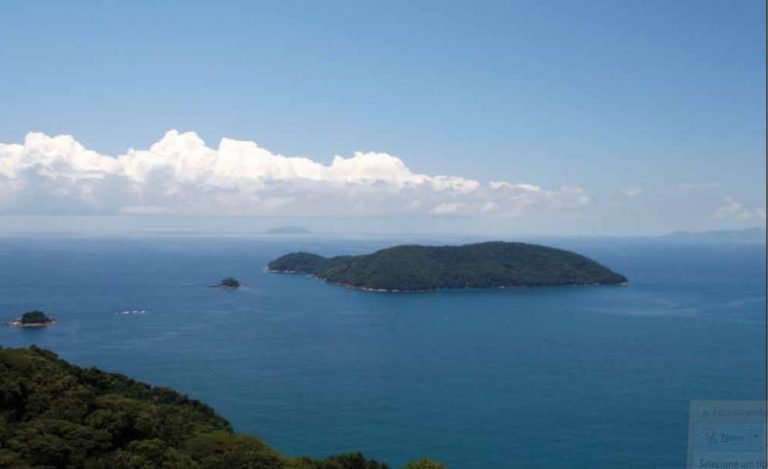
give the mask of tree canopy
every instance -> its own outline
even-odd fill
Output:
[[[150,386],[121,375],[104,372],[94,368],[79,368],[60,359],[52,352],[32,346],[25,349],[0,349],[0,467],[18,468],[167,469],[271,468],[302,469],[384,469],[388,466],[357,453],[346,454],[320,459],[287,457],[277,452],[255,437],[234,433],[230,424],[206,405],[168,388]]]
[[[384,249],[365,255],[326,258],[312,253],[300,252],[288,254],[272,261],[268,266],[269,271],[278,272],[311,274],[329,282],[360,288],[393,291],[415,291],[457,288],[488,288],[530,286],[557,286],[625,283],[627,279],[592,260],[573,252],[534,244],[502,242],[488,242],[459,246],[433,246],[403,245]]]
[[[43,311],[36,310],[32,310],[23,314],[20,320],[22,324],[26,325],[31,324],[44,324],[52,321]]]
[[[232,277],[226,277],[220,282],[220,286],[222,287],[229,288],[237,288],[240,286],[240,282],[236,279]]]

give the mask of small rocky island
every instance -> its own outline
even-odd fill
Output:
[[[270,262],[267,268],[268,272],[309,274],[334,284],[371,291],[404,292],[427,291],[440,289],[538,287],[594,285],[620,285],[628,282],[625,277],[584,256],[569,251],[533,244],[514,242],[486,242],[459,246],[434,246],[404,245],[383,249],[367,255],[327,257],[305,252],[290,253]]]
[[[236,279],[232,277],[227,277],[223,279],[217,284],[208,285],[211,287],[217,288],[232,289],[236,289],[241,286],[240,282]]]
[[[47,316],[43,311],[35,310],[24,313],[21,317],[6,323],[6,325],[17,327],[44,327],[55,323],[55,321]]]

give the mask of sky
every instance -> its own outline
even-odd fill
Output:
[[[327,231],[584,235],[648,235],[680,230],[736,229],[765,225],[766,156],[765,133],[765,5],[763,1],[653,0],[388,1],[60,2],[5,0],[0,7],[0,231],[61,229],[65,226],[120,226],[127,230],[193,226],[212,217],[256,230],[287,223]]]

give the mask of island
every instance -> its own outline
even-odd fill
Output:
[[[766,229],[763,227],[753,227],[740,230],[720,230],[695,232],[687,231],[678,231],[667,234],[660,237],[661,239],[669,241],[704,242],[724,242],[743,243],[766,244]]]
[[[305,235],[312,234],[312,231],[306,228],[298,226],[282,226],[268,229],[266,234],[277,235]]]
[[[17,327],[25,327],[29,328],[40,327],[44,327],[55,323],[55,321],[47,316],[43,311],[34,310],[25,313],[20,317],[6,323],[7,325]]]
[[[236,289],[241,286],[240,282],[236,279],[232,277],[226,277],[217,284],[208,285],[209,287],[229,289]]]
[[[318,458],[285,456],[256,437],[234,432],[230,423],[205,404],[165,387],[154,387],[119,374],[108,373],[95,368],[80,368],[61,359],[52,352],[34,346],[20,349],[8,349],[0,348],[0,467],[13,468],[161,468],[217,469],[222,468],[328,469],[387,469],[391,467],[356,452]],[[443,465],[427,460],[420,460],[404,466],[408,469],[446,469]]]
[[[465,288],[500,288],[599,285],[621,285],[627,283],[627,278],[586,257],[570,251],[528,243],[495,241],[457,246],[437,246],[403,245],[383,249],[367,255],[327,257],[305,252],[290,253],[269,262],[267,272],[282,273],[311,274],[329,283],[371,291],[394,292],[410,292]]]

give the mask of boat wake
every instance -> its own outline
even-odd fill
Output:
[[[142,315],[146,314],[147,310],[125,310],[115,313],[118,315]]]

